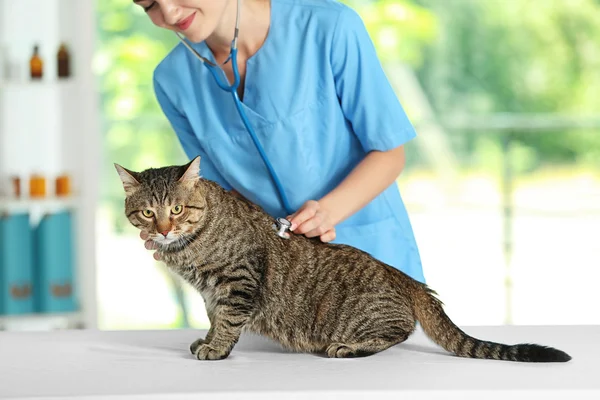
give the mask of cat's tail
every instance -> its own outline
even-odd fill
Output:
[[[414,301],[414,308],[416,316],[427,336],[437,344],[446,350],[460,357],[527,362],[568,362],[572,357],[560,350],[535,344],[523,344],[509,345],[480,340],[469,336],[456,326],[444,312],[442,302],[435,297],[437,293],[423,285],[417,291]]]

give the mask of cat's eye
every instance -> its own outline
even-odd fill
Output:
[[[148,209],[146,209],[142,211],[143,216],[147,218],[150,218],[154,216],[154,212]]]
[[[180,214],[183,210],[183,206],[179,205],[175,205],[177,206],[172,207],[171,212],[172,214],[176,215]]]

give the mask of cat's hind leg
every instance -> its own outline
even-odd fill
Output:
[[[331,343],[326,350],[327,356],[331,358],[340,358],[363,357],[369,356],[387,349],[392,346],[405,340],[406,338],[392,341],[383,339],[371,339],[363,342],[355,343]]]
[[[387,349],[397,344],[404,342],[410,335],[415,328],[399,327],[388,327],[379,332],[372,332],[354,335],[354,338],[345,341],[344,343],[338,342],[331,343],[326,350],[327,356],[331,358],[340,358],[363,357],[369,356]]]

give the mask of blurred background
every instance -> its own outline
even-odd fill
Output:
[[[599,324],[600,316],[595,310],[600,264],[600,24],[600,0],[358,0],[346,2],[362,15],[388,76],[419,134],[407,147],[408,164],[397,182],[407,205],[423,261],[425,278],[445,302],[447,313],[460,325],[539,324]],[[97,326],[101,329],[153,329],[209,326],[202,298],[155,261],[123,214],[123,191],[112,162],[136,169],[188,161],[155,99],[152,87],[152,71],[176,43],[176,36],[154,27],[140,9],[127,0],[95,1],[96,40],[93,55],[93,73],[99,89],[98,110],[101,151],[95,219],[95,305]]]

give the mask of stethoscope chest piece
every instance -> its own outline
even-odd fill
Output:
[[[290,237],[289,229],[291,228],[291,222],[284,218],[277,218],[275,224],[273,224],[273,229],[276,231],[277,235],[285,239],[289,239]]]

